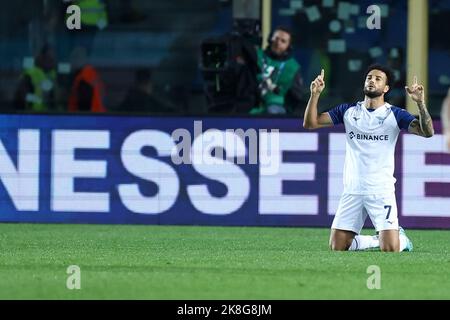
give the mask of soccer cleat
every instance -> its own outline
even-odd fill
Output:
[[[406,236],[406,234],[405,230],[401,227],[399,225],[399,235],[403,235],[405,237],[406,241],[406,247],[402,250],[408,252],[414,251],[413,250],[413,244],[411,240]]]

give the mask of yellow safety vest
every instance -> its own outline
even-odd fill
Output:
[[[105,5],[99,0],[79,0],[76,4],[80,7],[81,15],[81,24],[88,26],[96,26],[102,29],[107,26],[108,22],[107,11],[106,13]]]
[[[34,92],[30,93],[26,96],[27,106],[31,106],[31,110],[36,111],[47,111],[48,107],[44,100],[44,92],[52,90],[55,85],[56,78],[56,74],[55,70],[50,71],[49,73],[45,73],[41,68],[35,66],[25,70],[25,75],[28,75],[30,77],[32,84],[34,88]]]

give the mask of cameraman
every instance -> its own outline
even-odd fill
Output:
[[[296,100],[300,100],[303,82],[300,72],[300,65],[292,56],[292,34],[289,29],[280,26],[276,28],[269,39],[269,45],[265,50],[257,49],[258,62],[258,66],[261,72],[257,76],[260,99],[259,106],[251,110],[249,114],[286,114],[292,112],[285,102],[287,93],[291,93]]]

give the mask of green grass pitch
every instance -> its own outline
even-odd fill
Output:
[[[297,228],[242,227],[101,225],[26,224],[0,224],[0,299],[234,299],[450,299],[450,231],[406,230],[414,245],[414,251],[409,253],[355,252],[330,252],[327,245],[329,229]],[[81,289],[68,290],[66,286],[69,265],[79,265],[81,272]],[[381,288],[369,290],[366,282],[372,274],[366,272],[369,265],[378,265],[381,271]]]

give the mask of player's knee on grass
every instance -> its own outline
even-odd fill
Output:
[[[399,252],[399,246],[394,244],[380,244],[380,250],[384,252]]]
[[[398,230],[386,230],[380,232],[380,250],[384,252],[399,252],[400,250],[400,246],[399,239]]]
[[[345,243],[331,242],[330,245],[330,249],[333,251],[347,251],[349,247]]]
[[[348,250],[350,246],[354,236],[352,233],[340,230],[335,230],[333,229],[330,236],[329,246],[332,251],[344,251]]]

